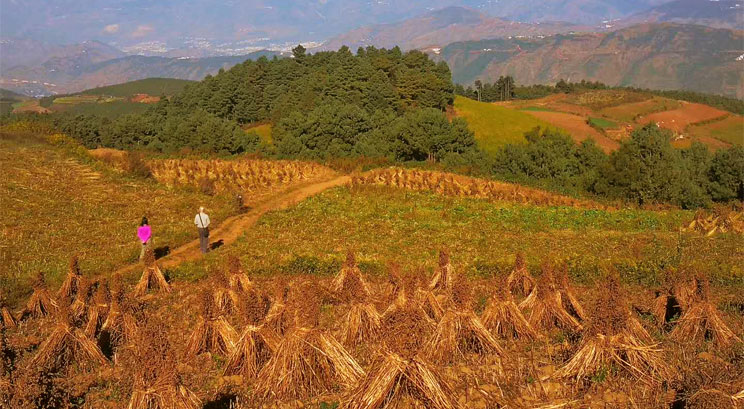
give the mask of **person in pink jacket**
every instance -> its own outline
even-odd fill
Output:
[[[139,259],[142,260],[147,249],[151,241],[151,228],[146,217],[143,217],[140,225],[137,231],[137,235],[142,245]]]

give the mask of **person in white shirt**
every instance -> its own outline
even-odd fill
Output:
[[[209,217],[205,212],[204,207],[200,207],[199,211],[195,217],[194,222],[198,230],[199,235],[201,252],[203,253],[207,253],[209,249],[209,227],[210,221]]]

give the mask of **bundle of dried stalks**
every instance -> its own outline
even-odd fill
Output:
[[[171,293],[171,289],[165,277],[156,262],[154,253],[152,249],[148,249],[146,252],[143,260],[145,267],[141,278],[134,288],[133,295],[136,297],[142,296],[146,294],[148,290],[153,289],[159,292]]]
[[[137,307],[134,300],[129,298],[124,294],[122,280],[120,275],[116,274],[112,279],[111,288],[111,301],[109,310],[106,318],[101,327],[102,336],[110,338],[111,347],[116,347],[127,343],[133,339],[138,329],[137,319],[135,317]]]
[[[439,265],[429,285],[430,290],[439,290],[448,291],[452,288],[454,276],[453,274],[453,270],[448,252],[446,250],[442,249],[439,254]]]
[[[70,258],[68,273],[63,283],[58,292],[58,298],[62,298],[66,297],[72,299],[77,292],[78,287],[78,283],[82,275],[80,271],[79,264],[78,256],[75,255]]]
[[[272,305],[269,297],[254,286],[239,293],[238,304],[238,309],[240,312],[242,320],[249,325],[256,325],[266,317]]]
[[[557,281],[557,288],[561,298],[561,304],[567,312],[582,322],[587,320],[588,316],[578,300],[570,283],[568,272],[568,266],[564,263],[558,274]]]
[[[506,286],[502,285],[498,289],[496,293],[490,298],[482,315],[482,321],[485,327],[494,334],[502,338],[513,339],[524,339],[531,340],[536,339],[538,335],[518,308]]]
[[[9,328],[13,328],[18,324],[14,316],[8,308],[6,304],[5,294],[1,288],[0,291],[0,324],[4,325],[4,327]]]
[[[230,288],[236,291],[247,291],[253,287],[253,284],[243,269],[240,259],[236,256],[232,255],[227,258],[227,265],[229,277],[229,284]]]
[[[675,272],[669,271],[665,271],[664,282],[661,289],[658,290],[652,306],[651,311],[655,318],[658,326],[663,327],[668,325],[672,319],[677,318],[683,313],[684,309],[688,308],[693,301],[698,284],[696,278],[683,278],[684,271]]]
[[[432,337],[424,347],[424,354],[434,362],[444,364],[450,364],[459,360],[463,360],[473,355],[481,358],[490,355],[501,355],[503,352],[496,340],[486,328],[477,316],[473,312],[449,311],[442,317]]]
[[[135,332],[131,348],[127,348],[123,358],[127,363],[126,367],[134,369],[133,377],[133,388],[128,409],[195,409],[202,408],[202,403],[195,394],[182,385],[175,368],[177,367],[174,352],[162,331],[162,324],[151,319],[146,322]]]
[[[344,302],[358,301],[363,303],[372,294],[368,284],[365,281],[360,270],[357,265],[355,257],[353,253],[349,251],[345,262],[342,269],[334,278],[331,285],[332,292]]]
[[[338,341],[323,332],[306,328],[295,328],[287,334],[276,348],[273,355],[259,373],[256,388],[257,395],[265,399],[270,397],[282,400],[287,399],[302,399],[333,391],[339,386],[347,388],[356,384],[364,375],[364,371]]]
[[[81,275],[78,280],[78,288],[73,302],[70,308],[72,318],[76,321],[83,319],[88,309],[88,300],[90,296],[92,285],[89,278]]]
[[[448,306],[447,294],[436,294],[433,290],[427,289],[417,289],[414,295],[415,301],[420,304],[421,307],[426,313],[429,318],[435,321],[439,321],[445,313],[445,307]]]
[[[111,296],[106,282],[100,282],[93,297],[93,304],[88,311],[88,319],[85,328],[85,333],[88,337],[93,338],[97,336],[108,316],[110,300]]]
[[[520,252],[516,254],[515,266],[507,277],[506,284],[508,289],[513,295],[526,296],[531,292],[535,285],[535,281],[527,269],[524,254]]]
[[[374,342],[379,335],[381,328],[381,316],[377,311],[373,304],[353,303],[344,317],[341,331],[343,344],[347,346],[355,346],[367,342]]]
[[[529,310],[528,321],[533,328],[538,331],[549,331],[556,327],[567,331],[580,332],[583,328],[579,321],[565,310],[562,304],[561,296],[557,289],[553,278],[552,267],[547,264],[543,264],[541,277],[533,288],[528,297],[519,304],[520,308]]]
[[[222,315],[215,308],[213,304],[213,298],[209,291],[205,290],[201,295],[201,318],[192,333],[187,343],[187,354],[193,356],[207,352],[227,356],[234,350],[237,333]]]
[[[30,365],[50,370],[58,370],[64,368],[73,363],[83,366],[89,366],[93,364],[106,365],[108,361],[94,340],[87,337],[83,331],[73,326],[69,302],[63,300],[60,304],[56,316],[56,324],[50,335],[41,345],[36,354],[30,362]]]
[[[340,409],[392,409],[404,407],[407,399],[417,401],[424,407],[430,409],[454,409],[458,406],[452,397],[452,390],[442,377],[437,374],[436,370],[427,363],[419,358],[405,359],[393,353],[385,353],[374,365],[370,372],[341,402]]]
[[[214,304],[217,310],[226,315],[232,314],[236,312],[240,303],[240,294],[230,286],[229,279],[222,271],[214,271],[212,274],[212,284]]]
[[[55,312],[57,308],[57,303],[52,297],[46,285],[43,273],[39,272],[33,284],[34,291],[30,297],[22,314],[22,318],[28,317],[37,318],[43,317]]]
[[[410,357],[416,355],[419,351],[422,345],[436,327],[436,323],[432,320],[418,303],[408,298],[402,291],[394,302],[385,312],[382,317],[382,323],[381,338],[386,348],[396,353],[405,357]]]
[[[567,364],[554,373],[555,378],[569,378],[582,382],[601,371],[610,368],[617,368],[633,378],[648,384],[653,384],[669,378],[672,374],[659,351],[654,345],[649,345],[636,335],[632,323],[633,318],[629,315],[626,301],[622,294],[617,274],[610,274],[604,288],[598,290],[602,296],[595,309],[595,313],[583,337],[580,349]]]
[[[678,323],[670,335],[671,338],[678,341],[686,341],[703,342],[707,340],[712,341],[715,345],[723,347],[742,341],[726,324],[722,318],[720,313],[715,305],[710,299],[710,290],[708,280],[702,279],[697,279],[698,287],[695,298],[687,310],[683,314]]]
[[[269,360],[280,342],[275,333],[267,328],[249,325],[244,330],[234,350],[228,359],[226,363],[223,375],[227,376],[234,375],[239,375],[251,380],[256,378],[259,372]]]

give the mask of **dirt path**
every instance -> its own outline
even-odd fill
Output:
[[[328,189],[346,184],[351,181],[351,176],[343,175],[330,180],[302,186],[281,194],[266,201],[251,209],[246,213],[228,218],[217,228],[210,232],[210,243],[220,243],[220,247],[233,243],[249,228],[255,224],[259,218],[270,211],[285,209],[302,201],[307,198],[318,194]],[[158,260],[158,265],[162,268],[171,268],[186,261],[198,259],[202,256],[199,247],[199,242],[198,238],[173,250],[170,254]],[[142,266],[139,262],[121,268],[114,273],[125,274],[141,270]],[[196,235],[196,228],[193,233]]]

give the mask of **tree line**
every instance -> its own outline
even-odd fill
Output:
[[[598,81],[590,81],[582,80],[578,82],[572,82],[561,79],[554,85],[541,84],[525,85],[517,85],[511,76],[502,76],[494,83],[483,83],[479,80],[474,81],[474,86],[465,87],[460,84],[456,84],[454,90],[455,94],[484,102],[492,102],[505,101],[514,99],[521,100],[542,98],[554,94],[564,94],[592,90],[623,90],[644,93],[663,97],[708,105],[744,116],[744,100],[718,95],[682,90],[656,90],[632,87],[610,86]]]

